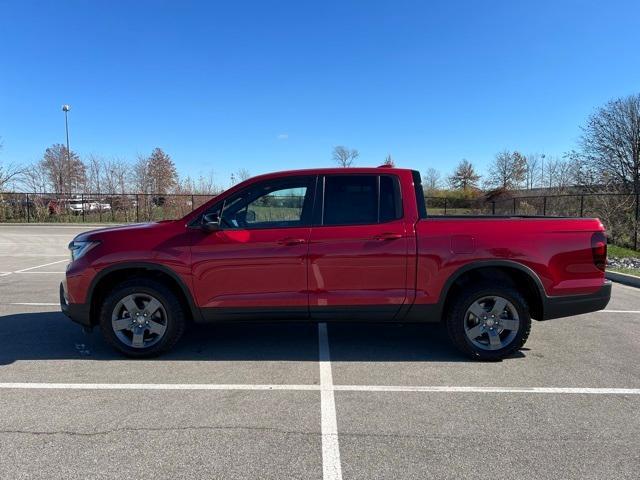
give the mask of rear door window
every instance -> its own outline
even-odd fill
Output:
[[[325,177],[324,192],[324,199],[322,225],[353,225],[382,223],[402,218],[402,211],[400,193],[397,177],[390,175],[330,175]]]

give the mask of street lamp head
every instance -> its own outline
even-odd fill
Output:
[[[67,112],[71,109],[70,105],[66,104],[62,106],[62,111]]]

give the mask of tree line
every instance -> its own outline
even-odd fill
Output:
[[[28,166],[0,163],[0,191],[6,190],[8,184],[25,192],[67,194],[86,193],[99,194],[116,193],[171,194],[195,194],[212,195],[218,193],[223,189],[214,182],[213,172],[194,178],[190,176],[180,176],[173,159],[160,148],[154,148],[149,155],[139,155],[134,163],[115,158],[107,158],[92,154],[83,159],[73,150],[68,151],[64,144],[54,144],[46,149],[40,160]],[[241,168],[231,176],[231,183],[244,180],[251,176],[248,170]]]
[[[562,193],[576,188],[584,192],[603,192],[640,193],[640,93],[610,101],[595,111],[581,128],[582,132],[577,148],[558,156],[548,156],[544,154],[505,150],[497,152],[485,173],[481,174],[471,161],[463,158],[450,174],[444,174],[431,166],[423,174],[422,182],[426,195],[455,194],[465,197],[475,196],[481,193],[495,193],[539,189],[551,190],[555,193]],[[333,159],[340,167],[350,167],[359,156],[358,151],[342,146],[334,148]],[[394,164],[389,155],[384,162]]]
[[[463,158],[450,174],[445,174],[434,168],[428,168],[423,174],[423,187],[427,195],[453,193],[465,197],[477,196],[482,192],[509,192],[542,188],[561,192],[577,188],[586,191],[640,193],[640,93],[610,101],[596,110],[581,128],[582,134],[576,148],[557,157],[536,153],[505,150],[496,153],[486,172],[480,173],[474,163]],[[41,159],[32,165],[22,166],[3,162],[0,155],[0,192],[10,185],[29,192],[78,193],[144,193],[165,194],[169,193],[216,194],[222,189],[215,183],[212,173],[194,178],[180,175],[172,158],[160,148],[156,148],[148,155],[140,155],[133,164],[121,159],[111,159],[93,154],[83,158],[61,144],[55,144],[46,149]],[[359,157],[358,150],[336,145],[332,153],[332,160],[340,167],[351,168]],[[231,184],[250,178],[249,170],[242,168],[231,175]],[[384,160],[385,164],[394,165],[394,161],[389,154]]]

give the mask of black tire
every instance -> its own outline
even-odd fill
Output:
[[[529,335],[531,327],[531,319],[528,305],[525,299],[513,286],[504,284],[489,285],[480,285],[465,287],[460,291],[449,306],[445,319],[448,334],[453,344],[463,353],[475,360],[486,361],[495,361],[505,358],[523,347]],[[493,350],[486,350],[473,343],[468,337],[465,327],[468,310],[475,302],[486,297],[503,297],[515,307],[519,320],[519,327],[513,330],[515,334],[509,342],[501,348]],[[504,336],[508,338],[510,332],[503,332]]]
[[[148,358],[157,356],[173,348],[184,333],[186,322],[184,308],[177,296],[164,284],[153,279],[147,278],[135,278],[126,281],[114,287],[112,291],[107,295],[100,308],[100,328],[105,339],[111,346],[128,357],[137,358]],[[163,318],[166,328],[159,340],[154,344],[147,347],[133,347],[123,342],[116,333],[112,324],[112,315],[121,300],[131,295],[149,295],[158,300],[163,308],[166,319]]]

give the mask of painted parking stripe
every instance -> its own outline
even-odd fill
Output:
[[[69,258],[65,258],[67,259],[52,262],[35,266],[29,267],[11,272],[3,272],[0,276],[4,276],[12,274],[33,273],[64,273],[66,272],[50,271],[30,272],[36,269],[60,263],[69,262]]]
[[[153,384],[98,383],[0,383],[0,389],[42,389],[65,390],[220,390],[224,391],[241,390],[274,391],[278,390],[291,391],[320,391],[320,386],[316,385],[266,384]]]
[[[321,398],[321,424],[322,448],[323,480],[341,480],[342,476],[339,447],[336,409],[330,355],[327,327],[326,323],[318,323],[319,343],[319,354],[320,376]]]
[[[52,262],[35,266],[22,269],[14,271],[13,273],[20,273],[36,269],[43,267],[61,263],[70,261],[67,257],[66,259]]]
[[[12,272],[15,274],[62,274],[67,273],[64,271],[22,271],[18,272]]]
[[[589,395],[640,395],[640,388],[575,388],[553,387],[492,387],[470,386],[384,386],[362,385],[335,385],[334,390],[338,391],[361,392],[413,392],[436,393],[485,393],[489,394],[496,393],[521,393],[544,394],[570,394],[574,395],[578,394]]]
[[[20,257],[30,258],[33,257],[43,257],[47,258],[64,257],[69,258],[69,254],[42,254],[38,253],[38,254],[21,253],[21,254],[8,253],[6,254],[0,254],[0,257],[13,257],[11,258]]]
[[[5,382],[0,384],[0,389],[47,390],[152,390],[213,390],[217,391],[232,390],[274,391],[369,392],[463,393],[490,394],[542,394],[577,395],[640,395],[640,388],[636,388],[546,387],[494,387],[472,386],[395,386],[373,385],[343,385],[281,384],[154,384],[145,383],[139,384],[115,383],[55,383]],[[330,417],[327,423],[332,423]]]
[[[5,305],[24,306],[58,306],[60,305],[59,301],[58,303],[30,302],[17,302],[13,303],[0,303],[0,305]]]

